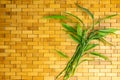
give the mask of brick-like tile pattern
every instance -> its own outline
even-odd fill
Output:
[[[60,57],[60,56],[55,53],[54,49],[59,49],[65,52],[71,57],[73,53],[76,45],[65,33],[65,32],[61,30],[63,29],[59,23],[59,21],[53,20],[48,21],[42,18],[43,16],[53,14],[58,14],[65,11],[71,12],[77,15],[83,19],[87,24],[85,25],[89,25],[91,21],[90,20],[88,16],[77,9],[74,3],[78,3],[85,7],[89,9],[94,13],[96,18],[99,18],[107,15],[114,14],[119,14],[120,10],[120,0],[0,0],[0,80],[55,80],[55,76],[64,68],[68,60]],[[111,35],[107,37],[107,40],[111,41],[115,46],[115,47],[104,46],[103,44],[95,49],[96,50],[104,53],[112,60],[112,64],[108,63],[110,62],[102,61],[98,60],[98,58],[94,58],[97,60],[94,62],[88,62],[82,63],[78,68],[74,78],[73,76],[71,79],[72,80],[120,80],[120,32],[117,33],[119,34],[115,36]],[[107,20],[98,26],[105,27],[119,28],[120,30],[120,16],[118,16],[112,19],[108,20]]]

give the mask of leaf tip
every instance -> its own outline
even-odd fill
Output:
[[[68,56],[59,50],[56,50],[55,48],[55,50],[60,56],[66,58],[70,58]]]

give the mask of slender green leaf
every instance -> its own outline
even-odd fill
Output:
[[[88,40],[92,40],[95,35],[96,35],[96,31],[94,31],[96,30],[92,31],[89,33],[87,32],[88,35],[87,36]]]
[[[80,64],[87,61],[92,61],[94,60],[90,58],[86,58],[82,60],[81,60],[79,64]]]
[[[98,31],[98,36],[99,38],[107,36],[109,33],[99,32]]]
[[[99,30],[99,32],[106,33],[113,33],[119,30],[117,29],[109,28],[107,29],[103,29]]]
[[[49,15],[51,16],[46,16],[43,18],[52,19],[67,19],[67,17],[62,15]]]
[[[108,57],[104,55],[97,52],[92,52],[89,54],[96,56],[97,56],[104,59],[104,60],[108,60]]]
[[[77,26],[77,34],[80,36],[82,36],[82,29],[79,23]]]
[[[114,45],[103,38],[98,39],[104,44],[108,44],[108,45],[112,46]]]
[[[85,47],[84,51],[87,51],[99,45],[97,44],[88,44],[86,48]]]
[[[84,41],[87,35],[87,31],[85,30],[83,30],[82,33],[82,39],[84,39]]]
[[[76,6],[85,12],[89,15],[90,15],[91,18],[94,19],[94,15],[87,9],[83,7],[76,3]]]
[[[112,33],[114,33],[118,30],[120,29],[115,29],[111,28],[109,29],[103,29],[95,31],[97,32],[93,37],[93,39],[99,39],[104,37]]]
[[[80,18],[73,14],[68,12],[65,12],[65,14],[67,14],[75,18],[80,22],[82,23],[83,27],[85,27],[85,24],[84,23]]]
[[[62,23],[62,26],[68,31],[74,33],[76,33],[76,30],[72,27],[69,25],[65,23]]]
[[[62,75],[65,71],[65,69],[64,69],[57,75],[55,80],[57,80],[61,75],[62,77]]]
[[[66,33],[75,37],[76,38],[77,38],[80,42],[82,37],[78,35],[75,33],[68,31],[64,29],[63,29]]]
[[[55,50],[61,57],[68,58],[68,56],[64,53],[59,50]]]
[[[105,37],[109,34],[111,33],[109,33],[97,32],[97,34],[96,34],[91,38],[94,39],[100,40],[98,39]]]
[[[114,15],[110,15],[100,19],[95,23],[95,25],[100,23],[100,22],[105,20],[108,19],[109,19],[113,17],[119,15],[117,14],[112,14]]]
[[[84,30],[82,32],[81,40],[81,44],[84,45],[85,45],[86,39],[87,34],[85,33],[88,31]]]
[[[75,36],[71,34],[68,35],[72,38],[70,39],[72,39],[79,44],[81,44],[81,41]]]

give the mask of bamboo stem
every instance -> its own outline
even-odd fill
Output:
[[[81,53],[82,49],[81,46],[78,46],[74,54],[71,59],[68,63],[68,64],[65,69],[66,71],[65,70],[64,80],[69,80],[69,79],[74,73],[77,67],[80,60],[80,55],[81,57],[82,51]]]

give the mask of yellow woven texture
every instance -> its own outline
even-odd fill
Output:
[[[62,12],[67,11],[75,14],[82,18],[87,24],[85,25],[89,25],[91,21],[87,15],[87,14],[83,13],[79,10],[78,10],[74,4],[74,3],[78,3],[83,6],[87,8],[92,12],[95,14],[95,18],[97,19],[104,16],[112,14],[119,14],[120,10],[120,0],[0,0],[0,80],[55,80],[56,75],[58,75],[60,71],[64,68],[68,60],[60,57],[54,50],[55,49],[59,49],[65,52],[66,52],[67,55],[72,56],[75,50],[76,44],[76,43],[71,40],[62,29],[63,29],[59,22],[59,20],[46,20],[42,18],[43,16],[53,14],[58,14]],[[109,62],[105,61],[101,61],[97,58],[94,59],[97,61],[82,63],[78,68],[74,77],[71,78],[71,80],[76,80],[74,79],[81,80],[120,80],[120,32],[115,36],[111,35],[107,37],[107,40],[112,42],[115,46],[109,47],[111,46],[104,46],[102,43],[101,46],[95,48],[95,50],[105,54],[106,55],[112,60],[112,64]],[[100,24],[101,28],[106,27],[119,28],[120,30],[120,15],[116,17],[115,17]]]

